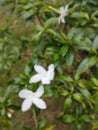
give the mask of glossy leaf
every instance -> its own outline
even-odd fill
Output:
[[[75,93],[74,92],[73,97],[76,101],[81,102],[83,101],[83,97],[81,93]]]
[[[82,61],[78,67],[77,71],[76,72],[75,78],[78,79],[82,73],[86,72],[87,70],[96,64],[98,59],[96,58],[98,57],[89,57],[91,58],[86,58]]]
[[[66,55],[66,63],[69,68],[73,63],[74,59],[74,54],[72,50],[69,50]]]

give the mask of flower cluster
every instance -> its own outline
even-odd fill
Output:
[[[21,90],[19,93],[19,97],[24,99],[23,103],[22,104],[22,111],[24,112],[28,110],[32,105],[32,104],[36,104],[34,105],[41,109],[45,109],[46,108],[46,104],[43,99],[39,98],[44,94],[44,88],[45,87],[41,86],[35,91],[37,92],[32,92],[31,90],[25,89]],[[40,81],[43,83],[41,84],[50,84],[51,82],[54,78],[54,65],[52,64],[50,64],[47,71],[41,66],[39,65],[35,65],[34,68],[37,73],[38,74],[36,74],[30,78],[29,83],[36,83]]]
[[[31,104],[36,104],[34,105],[41,109],[45,109],[46,108],[46,104],[41,97],[44,93],[44,88],[45,87],[41,86],[35,91],[37,92],[32,92],[31,90],[25,89],[21,90],[19,93],[19,97],[24,99],[24,100],[22,104],[22,111],[26,111],[33,105]],[[54,79],[54,66],[55,65],[51,64],[48,66],[48,70],[45,70],[42,66],[38,65],[35,65],[34,68],[34,70],[38,73],[34,75],[30,78],[29,83],[36,83],[40,81],[41,81],[42,84],[50,84],[53,79]],[[60,15],[58,21],[59,25],[61,23],[65,23],[65,21],[64,17],[68,15],[68,5],[64,6],[66,7],[61,7],[60,10]]]

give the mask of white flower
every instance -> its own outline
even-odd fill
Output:
[[[21,90],[19,93],[19,97],[25,99],[22,104],[22,111],[25,112],[26,111],[31,107],[32,103],[36,105],[38,108],[42,109],[46,109],[46,103],[40,98],[43,94],[44,93],[44,89],[43,86],[40,86],[37,90],[36,92],[32,92],[31,90],[25,89]]]
[[[51,80],[53,80],[54,76],[54,65],[52,64],[50,64],[48,68],[48,71],[46,71],[43,67],[39,65],[35,65],[34,68],[37,73],[38,74],[36,74],[30,78],[29,83],[35,83],[41,81],[42,81],[42,84],[50,84]]]
[[[61,23],[65,23],[65,21],[64,17],[67,16],[68,6],[67,4],[64,9],[64,7],[61,7],[60,10],[60,15],[58,21],[59,25]]]

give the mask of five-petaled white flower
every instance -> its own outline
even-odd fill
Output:
[[[34,68],[37,73],[38,74],[36,74],[30,78],[29,83],[35,83],[41,81],[43,85],[44,84],[50,84],[51,80],[53,80],[54,76],[54,65],[52,64],[51,63],[48,67],[48,71],[46,71],[43,67],[39,65],[35,65]]]
[[[61,7],[60,10],[60,15],[58,21],[59,25],[61,23],[65,23],[65,21],[64,17],[68,15],[67,13],[68,11],[68,5],[64,6],[66,7]]]
[[[31,90],[25,89],[21,90],[19,93],[19,97],[25,99],[22,104],[22,111],[25,112],[26,111],[31,107],[32,103],[36,105],[38,108],[42,109],[46,109],[46,103],[40,98],[43,94],[44,93],[44,89],[43,86],[40,86],[37,90],[36,92],[32,92]]]

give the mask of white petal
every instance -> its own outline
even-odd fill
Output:
[[[48,68],[48,70],[53,70],[54,72],[54,64],[50,64]]]
[[[35,69],[37,73],[42,74],[44,75],[46,72],[46,71],[43,67],[39,65],[35,65],[34,68]]]
[[[37,74],[33,76],[32,76],[29,81],[29,83],[34,83],[38,82],[42,79],[42,75],[38,74]]]
[[[47,77],[43,77],[41,81],[42,81],[42,84],[50,84],[50,79],[46,76]]]
[[[43,95],[44,91],[44,90],[43,86],[40,86],[35,93],[36,98],[37,97],[41,97]]]
[[[29,99],[25,99],[22,104],[22,111],[24,112],[28,110],[28,108],[29,110],[32,104],[32,100],[28,98]]]
[[[65,20],[63,16],[61,19],[62,24],[63,23],[65,23]]]
[[[55,74],[54,71],[54,65],[52,64],[48,67],[49,69],[47,73],[47,77],[49,80],[53,80]]]
[[[69,5],[66,5],[64,11],[67,12]]]
[[[60,9],[60,13],[63,14],[65,11],[64,7],[61,7]]]
[[[31,94],[32,96],[32,91],[25,89],[22,90],[18,93],[20,94],[18,94],[20,98],[28,98]]]
[[[47,77],[49,80],[53,80],[54,79],[54,75],[55,75],[54,71],[49,70],[47,73]]]
[[[33,102],[38,108],[42,109],[46,109],[46,104],[42,99],[38,98],[33,97],[35,98],[33,98]]]
[[[61,23],[65,23],[65,19],[64,16],[61,15],[58,20],[59,25]]]

